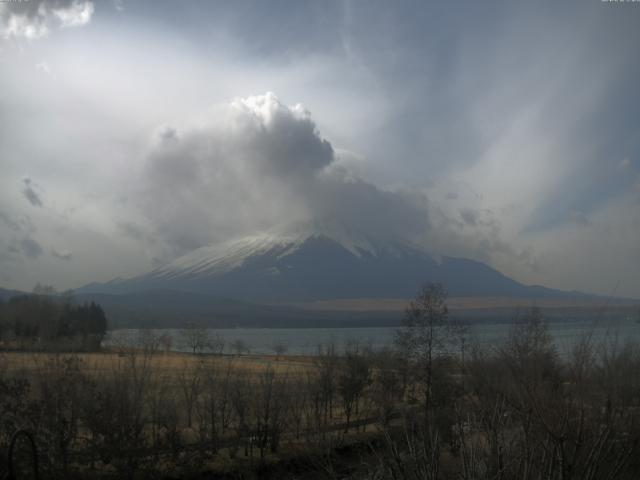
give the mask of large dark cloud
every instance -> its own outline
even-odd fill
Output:
[[[341,169],[320,176],[305,199],[312,204],[310,211],[314,217],[322,219],[334,219],[359,231],[377,238],[398,237],[414,240],[419,239],[429,228],[428,200],[424,193],[399,190],[395,191],[384,190],[373,184],[358,178],[353,178],[349,172]]]
[[[300,105],[286,106],[272,93],[234,100],[222,113],[217,122],[212,121],[206,127],[181,129],[164,126],[158,133],[156,143],[148,158],[144,185],[137,198],[156,231],[178,253],[229,237],[302,219],[338,220],[368,234],[417,236],[429,226],[425,195],[386,191],[357,177],[341,164],[330,142],[322,137],[309,113]]]
[[[269,92],[264,95],[259,95],[237,100],[231,103],[232,141],[236,143],[233,147],[244,160],[261,173],[277,176],[308,176],[332,163],[334,159],[334,153],[331,144],[320,136],[309,112],[300,104],[288,107],[281,103],[273,93]]]

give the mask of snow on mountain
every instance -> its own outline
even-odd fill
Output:
[[[382,241],[355,231],[335,222],[298,222],[282,227],[278,227],[259,234],[200,248],[180,257],[168,264],[149,273],[149,278],[169,280],[187,276],[193,278],[222,275],[242,266],[248,258],[264,255],[270,255],[277,259],[282,259],[302,248],[307,241],[314,239],[327,239],[337,244],[359,259],[366,257],[378,257],[383,254],[395,256],[400,256],[407,252],[427,254],[418,247],[405,240],[398,239]]]
[[[411,298],[426,281],[442,282],[453,296],[546,296],[558,293],[541,287],[527,287],[507,277],[483,263],[465,259],[446,257],[435,257],[424,249],[402,238],[373,236],[333,221],[295,223],[224,243],[200,248],[148,273],[134,278],[85,286],[79,292],[126,293],[155,289],[189,291],[259,302],[284,302],[347,298]]]

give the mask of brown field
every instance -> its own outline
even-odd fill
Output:
[[[277,373],[291,375],[300,374],[314,367],[312,357],[299,356],[251,355],[226,355],[222,356],[206,355],[194,355],[186,353],[168,352],[151,355],[147,357],[151,370],[168,374],[176,374],[185,370],[190,370],[199,365],[215,367],[225,365],[232,362],[235,369],[257,374],[263,372],[269,367]],[[44,352],[31,352],[17,351],[15,352],[0,352],[0,365],[3,371],[10,374],[15,372],[26,373],[33,372],[57,355],[68,356],[68,353],[60,354]],[[97,374],[118,371],[128,357],[127,353],[136,353],[131,351],[124,353],[120,351],[105,351],[103,352],[81,353],[74,354],[82,361],[87,371]],[[137,355],[142,358],[142,354]]]

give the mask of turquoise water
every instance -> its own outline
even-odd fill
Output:
[[[256,354],[273,354],[275,345],[279,344],[287,346],[287,353],[295,355],[316,355],[319,345],[326,346],[333,343],[340,351],[350,342],[356,341],[361,345],[369,346],[376,349],[392,346],[397,327],[363,327],[361,328],[280,328],[276,329],[260,328],[208,329],[210,337],[221,336],[225,342],[225,353],[233,353],[232,343],[239,340],[250,346],[250,352]],[[640,341],[640,324],[631,319],[621,319],[613,321],[601,321],[597,323],[581,321],[549,323],[549,330],[559,351],[566,352],[586,333],[591,332],[595,341],[616,342],[620,343]],[[476,343],[485,348],[499,348],[507,338],[510,328],[510,324],[477,324],[468,327],[468,345]],[[104,342],[105,346],[121,345],[126,346],[139,346],[141,342],[141,331],[136,329],[111,330]],[[144,335],[168,335],[172,338],[171,349],[175,351],[189,351],[181,330],[177,329],[154,329],[145,331]]]

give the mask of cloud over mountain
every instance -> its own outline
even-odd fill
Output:
[[[155,229],[178,253],[229,237],[300,219],[334,219],[371,233],[413,235],[422,233],[429,227],[425,196],[384,190],[355,176],[340,160],[330,142],[322,137],[309,111],[299,104],[287,107],[273,92],[234,100],[201,126],[183,128],[164,126],[159,130],[147,160],[143,185],[137,196],[139,203]]]

